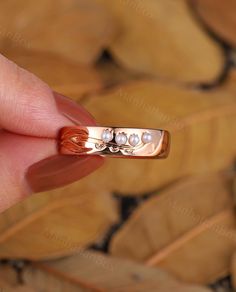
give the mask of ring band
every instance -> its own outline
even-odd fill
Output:
[[[75,126],[73,127],[65,127],[61,129],[59,140],[59,153],[66,155],[97,155],[113,157],[142,158],[154,158],[159,159],[168,157],[169,152],[170,140],[170,136],[169,132],[164,130],[150,129],[115,127]]]

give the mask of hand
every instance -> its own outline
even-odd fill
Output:
[[[104,160],[100,157],[87,157],[61,156],[57,154],[57,144],[56,139],[59,129],[64,126],[78,124],[91,125],[95,125],[95,121],[83,108],[72,101],[54,92],[42,81],[32,74],[26,71],[4,57],[0,54],[0,168],[0,212],[35,192],[39,192],[59,187],[79,179],[87,175],[99,167]]]

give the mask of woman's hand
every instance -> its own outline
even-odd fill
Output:
[[[21,68],[0,54],[0,212],[35,192],[38,192],[59,187],[79,179],[87,175],[99,167],[104,160],[100,157],[66,157],[57,155],[57,144],[56,139],[59,129],[65,126],[74,124],[95,125],[94,119],[81,107],[72,101],[54,92],[42,81],[32,74]]]

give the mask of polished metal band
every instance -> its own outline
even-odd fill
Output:
[[[96,155],[125,158],[123,157],[132,158],[154,158],[158,159],[165,158],[168,156],[170,144],[170,133],[164,130],[155,129],[135,128],[113,127],[95,127],[76,126],[72,127],[66,127],[61,129],[60,134],[59,150],[61,154],[68,155]]]

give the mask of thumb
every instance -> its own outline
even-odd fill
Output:
[[[34,75],[21,68],[1,55],[0,56],[0,118],[0,127],[12,132],[25,135],[41,137],[49,137],[51,138],[56,137],[57,131],[63,126],[72,124],[72,122],[62,114],[58,110],[57,104],[52,91],[48,85]],[[86,121],[91,123],[91,118],[81,107],[81,114],[83,118],[90,117]]]

